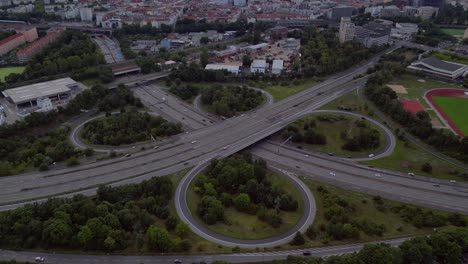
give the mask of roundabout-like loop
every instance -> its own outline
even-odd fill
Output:
[[[198,235],[210,241],[227,247],[258,248],[272,247],[282,245],[288,243],[294,236],[296,232],[304,232],[314,222],[316,211],[316,203],[313,195],[308,187],[294,174],[272,167],[268,168],[284,175],[300,192],[304,203],[304,213],[294,227],[279,235],[270,238],[250,240],[233,238],[219,234],[207,228],[193,216],[188,206],[187,199],[187,192],[191,182],[209,163],[205,162],[198,165],[192,169],[186,174],[177,187],[174,201],[177,212],[182,221],[189,225],[192,231]]]

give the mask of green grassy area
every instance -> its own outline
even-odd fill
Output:
[[[317,211],[314,222],[312,226],[316,233],[316,237],[312,239],[304,235],[306,243],[300,247],[304,248],[311,247],[340,245],[344,244],[368,242],[403,237],[423,235],[429,234],[433,232],[433,228],[417,228],[411,223],[405,220],[392,210],[393,207],[397,207],[405,205],[410,208],[418,208],[425,209],[422,207],[410,205],[386,199],[382,199],[384,205],[378,206],[374,201],[374,196],[349,190],[300,177],[303,181],[311,190],[315,198],[317,207]],[[345,200],[354,210],[347,215],[350,221],[357,221],[366,220],[379,225],[385,225],[385,231],[382,236],[374,235],[370,236],[361,231],[358,239],[328,240],[324,231],[329,222],[325,216],[324,196],[320,193],[319,188],[323,188],[327,190],[330,197],[336,195]],[[287,244],[274,248],[277,250],[281,249],[286,250],[299,247]],[[437,210],[427,209],[435,213],[448,216],[450,213]],[[452,227],[452,225],[448,224],[444,227],[436,228],[439,230]],[[468,221],[468,216],[463,217]]]
[[[3,81],[4,81],[5,77],[12,73],[22,73],[24,71],[25,67],[4,67],[0,68],[0,80]]]
[[[91,88],[92,87],[96,85],[100,85],[100,84],[102,85],[103,84],[101,80],[98,78],[92,78],[90,79],[86,79],[81,81],[81,83],[82,83],[86,86]]]
[[[466,64],[468,64],[468,58],[464,56],[461,56],[459,55],[446,52],[437,52],[431,55],[434,57],[442,60],[449,61],[457,63]]]
[[[345,108],[351,110],[352,112],[364,115],[372,116],[373,115],[372,111],[369,111],[368,108],[365,103],[358,95],[357,90],[354,90],[330,102],[319,108],[321,110],[339,110]]]
[[[319,151],[326,153],[333,153],[338,155],[353,156],[365,156],[377,152],[386,145],[386,140],[382,131],[372,123],[366,122],[370,128],[377,129],[380,133],[380,144],[377,148],[358,151],[351,151],[341,148],[347,140],[342,138],[342,133],[346,133],[346,138],[352,138],[359,135],[361,128],[355,123],[361,119],[347,115],[329,114],[322,114],[320,115],[312,115],[294,122],[299,129],[300,133],[304,135],[305,133],[303,126],[311,122],[316,122],[316,127],[312,129],[315,132],[326,136],[327,141],[325,145],[316,144],[298,143],[304,148]],[[333,122],[325,121],[321,121],[317,118],[321,116],[344,118]],[[281,136],[278,140],[284,140]]]
[[[259,220],[257,216],[237,211],[234,207],[225,207],[224,214],[225,221],[212,225],[204,225],[209,229],[220,234],[231,237],[242,239],[259,239],[272,237],[285,232],[294,226],[302,216],[304,207],[302,198],[299,191],[297,191],[290,181],[283,176],[269,171],[267,174],[267,178],[271,181],[272,185],[280,186],[283,189],[299,202],[298,210],[294,212],[288,212],[280,211],[280,215],[283,222],[279,228],[274,228],[267,223]],[[203,222],[196,213],[197,206],[200,202],[200,196],[194,192],[195,181],[194,179],[191,183],[187,192],[187,202],[190,209],[195,218],[201,223],[203,224]]]
[[[306,79],[308,80],[300,80],[296,82],[295,81],[291,82],[283,82],[284,86],[274,82],[268,83],[259,82],[251,84],[252,86],[261,88],[262,89],[269,93],[273,96],[275,102],[279,101],[313,86],[317,84],[317,80]]]
[[[442,97],[436,96],[432,98],[443,110],[450,118],[462,132],[466,135],[468,135],[468,99],[464,98],[446,97]]]
[[[442,31],[447,34],[454,36],[463,36],[464,34],[464,29],[460,28],[441,28],[441,32]]]
[[[389,156],[375,160],[363,162],[365,164],[387,169],[405,172],[412,172],[419,175],[444,179],[463,181],[465,180],[461,177],[457,176],[464,171],[460,168],[456,167],[452,164],[438,158],[409,142],[403,142],[398,139],[394,152]],[[433,169],[431,174],[421,171],[421,165],[427,162],[431,164]],[[402,166],[407,162],[409,163],[410,167]]]

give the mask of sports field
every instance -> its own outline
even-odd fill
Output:
[[[468,98],[449,97],[435,96],[434,95],[433,99],[442,109],[462,132],[464,135],[468,135]]]
[[[447,34],[454,36],[463,36],[464,34],[464,29],[458,28],[441,28],[441,32],[442,31]]]
[[[4,68],[0,68],[0,81],[4,81],[4,78],[8,75],[12,73],[22,73],[24,71],[24,67],[2,67]]]

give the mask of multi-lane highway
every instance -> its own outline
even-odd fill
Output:
[[[90,194],[94,192],[96,187],[101,184],[121,184],[140,181],[154,176],[167,174],[199,163],[205,160],[229,155],[249,146],[263,138],[274,133],[291,122],[326,103],[363,84],[366,80],[352,81],[353,76],[364,72],[378,60],[374,58],[365,64],[342,73],[332,76],[327,80],[309,89],[274,104],[266,106],[251,114],[230,119],[223,122],[199,129],[193,132],[176,136],[172,142],[163,146],[156,150],[153,149],[141,152],[130,157],[123,157],[67,169],[0,178],[0,187],[3,191],[0,195],[0,200],[3,205],[2,209],[14,208],[18,203],[62,194],[85,193]],[[431,185],[426,187],[430,193],[434,193],[427,202],[437,207],[444,202],[448,206],[452,205],[455,211],[468,212],[468,205],[456,197],[450,200],[455,194],[444,192],[442,188],[436,189]],[[407,181],[415,180],[399,177],[400,185],[407,185]],[[405,188],[406,196],[412,197],[414,192]],[[334,167],[335,163],[328,163],[327,167]],[[384,188],[388,192],[394,188]],[[448,204],[449,200],[457,203]],[[399,195],[401,190],[395,190]],[[226,150],[222,149],[227,146]]]

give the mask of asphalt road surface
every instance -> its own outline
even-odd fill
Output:
[[[202,261],[209,263],[218,260],[222,260],[234,263],[257,262],[270,261],[280,259],[285,259],[289,256],[302,256],[304,251],[309,251],[313,257],[321,257],[325,258],[330,256],[348,254],[359,251],[364,245],[364,243],[346,245],[284,251],[266,252],[247,253],[225,254],[212,255],[208,254],[202,255],[164,255],[142,256],[97,255],[64,254],[42,253],[4,250],[0,250],[0,259],[5,260],[9,260],[14,259],[18,261],[27,261],[34,262],[34,258],[38,256],[44,257],[46,263],[61,264],[102,264],[106,263],[133,264],[155,264],[153,263],[169,264],[174,263],[175,259],[182,261],[183,264],[197,263]],[[404,242],[407,238],[401,238],[392,240],[376,241],[388,244],[392,246],[397,246]]]
[[[5,210],[19,206],[24,202],[40,200],[51,196],[70,195],[78,193],[93,194],[97,186],[101,184],[109,184],[116,185],[137,182],[156,176],[168,174],[190,166],[196,165],[207,159],[227,156],[237,152],[280,130],[286,125],[334,99],[359,86],[364,84],[365,80],[352,81],[353,77],[364,72],[377,61],[377,57],[357,67],[335,75],[318,85],[247,115],[228,119],[223,122],[175,137],[174,141],[157,149],[146,150],[128,157],[122,157],[66,169],[0,178],[0,200],[2,205],[1,209]],[[468,212],[468,205],[459,204],[458,193],[447,193],[442,188],[436,189],[431,185],[427,187],[432,195],[427,200],[428,206],[439,207],[442,203],[447,207],[453,205],[452,211]],[[407,188],[403,194],[399,188],[395,193],[409,197],[413,196],[413,189]],[[406,181],[414,181],[413,179],[401,178],[399,184],[406,185]],[[381,190],[376,186],[375,192],[383,191],[390,192],[392,188]],[[466,191],[466,186],[460,184],[459,190]],[[325,165],[332,169],[336,164],[330,163]],[[453,199],[458,204],[449,204]],[[420,188],[425,184],[416,184]]]

